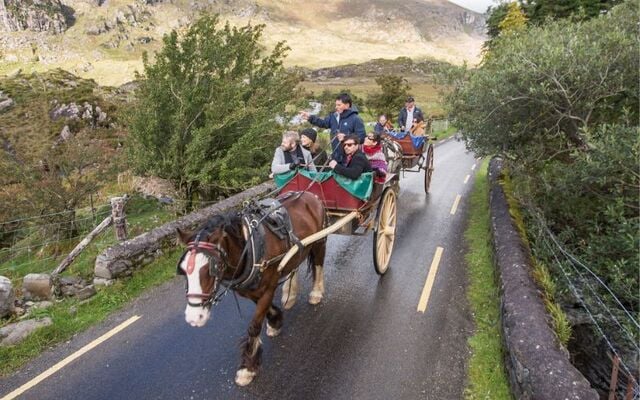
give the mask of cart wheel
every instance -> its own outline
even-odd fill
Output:
[[[426,154],[425,162],[423,167],[425,171],[424,180],[424,185],[425,193],[429,194],[429,189],[431,181],[434,168],[434,155],[433,144],[429,144]]]
[[[396,194],[392,188],[387,188],[383,193],[377,208],[376,223],[373,235],[373,259],[376,272],[380,275],[385,274],[389,266],[389,261],[392,253],[395,236],[397,215],[396,212]]]

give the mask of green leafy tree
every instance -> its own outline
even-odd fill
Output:
[[[636,51],[640,43],[633,24],[638,13],[630,4],[623,4],[607,15],[583,23],[573,23],[563,20],[504,37],[499,37],[490,57],[485,60],[481,68],[469,73],[468,81],[455,87],[448,97],[448,107],[456,125],[462,129],[471,147],[484,154],[501,153],[510,157],[531,160],[554,156],[557,152],[574,148],[588,149],[590,136],[589,129],[599,124],[619,122],[626,110],[636,118],[638,114],[638,59]]]
[[[548,19],[556,19],[569,18],[575,20],[586,20],[600,15],[609,11],[615,5],[621,3],[621,0],[520,0],[520,4],[531,23],[536,25],[543,24]]]
[[[612,8],[609,13],[584,21],[573,22],[569,19],[556,20],[496,38],[489,57],[475,71],[455,71],[452,91],[446,96],[446,104],[455,125],[461,129],[469,147],[482,155],[501,154],[510,167],[518,192],[527,205],[541,210],[550,227],[571,251],[593,268],[624,302],[637,312],[640,308],[638,301],[637,261],[639,242],[640,214],[637,201],[640,184],[637,164],[640,154],[638,139],[640,63],[637,53],[640,43],[637,29],[640,1],[632,0]]]
[[[411,88],[407,80],[401,76],[391,75],[384,75],[374,79],[380,88],[380,92],[374,93],[369,96],[368,103],[369,107],[378,115],[383,113],[387,116],[389,121],[393,122],[399,111],[403,107],[408,96]]]
[[[163,38],[164,48],[157,54],[153,64],[145,54],[143,83],[137,92],[137,100],[130,116],[130,132],[129,155],[137,173],[152,174],[172,181],[189,202],[197,195],[213,198],[219,195],[232,193],[266,178],[269,162],[282,131],[276,117],[286,118],[285,106],[298,97],[296,86],[301,77],[285,70],[282,63],[288,48],[280,42],[267,55],[259,42],[264,26],[232,27],[227,23],[220,27],[218,15],[203,17],[194,23],[181,38],[175,30]]]
[[[483,49],[486,53],[490,49],[494,41],[500,34],[501,30],[500,25],[506,16],[508,12],[509,7],[509,3],[502,3],[495,6],[490,6],[487,11],[487,15],[486,23],[488,40],[483,44]]]

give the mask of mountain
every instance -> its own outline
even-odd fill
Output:
[[[144,50],[152,53],[160,48],[162,35],[173,29],[183,29],[202,12],[215,12],[234,25],[250,23],[265,25],[263,40],[268,48],[283,40],[291,47],[287,64],[315,68],[362,62],[376,58],[392,59],[397,57],[430,58],[459,64],[465,60],[472,64],[478,62],[480,47],[484,39],[484,16],[444,0],[326,0],[322,2],[307,0],[26,0],[0,0],[0,74],[8,74],[19,68],[24,71],[63,68],[85,78],[92,78],[102,84],[115,85],[131,80],[135,70],[142,70],[141,55]]]

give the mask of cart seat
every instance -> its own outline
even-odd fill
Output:
[[[280,193],[284,193],[292,191],[307,191],[315,194],[322,200],[324,205],[327,209],[345,211],[350,211],[359,209],[364,206],[371,195],[373,188],[373,173],[363,173],[358,180],[352,180],[333,173],[333,171],[327,172],[314,172],[301,170],[299,171],[293,171],[283,174],[279,174],[274,177],[276,184],[280,189]]]

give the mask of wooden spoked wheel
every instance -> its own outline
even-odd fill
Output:
[[[433,144],[429,144],[426,154],[425,159],[424,168],[425,172],[424,179],[424,185],[425,193],[429,194],[429,189],[431,181],[434,168],[434,155]]]
[[[396,195],[393,189],[390,187],[385,189],[381,197],[377,210],[376,219],[376,223],[373,235],[373,259],[376,272],[380,275],[385,274],[389,267],[389,263],[391,256],[395,239],[397,217],[396,202]]]

